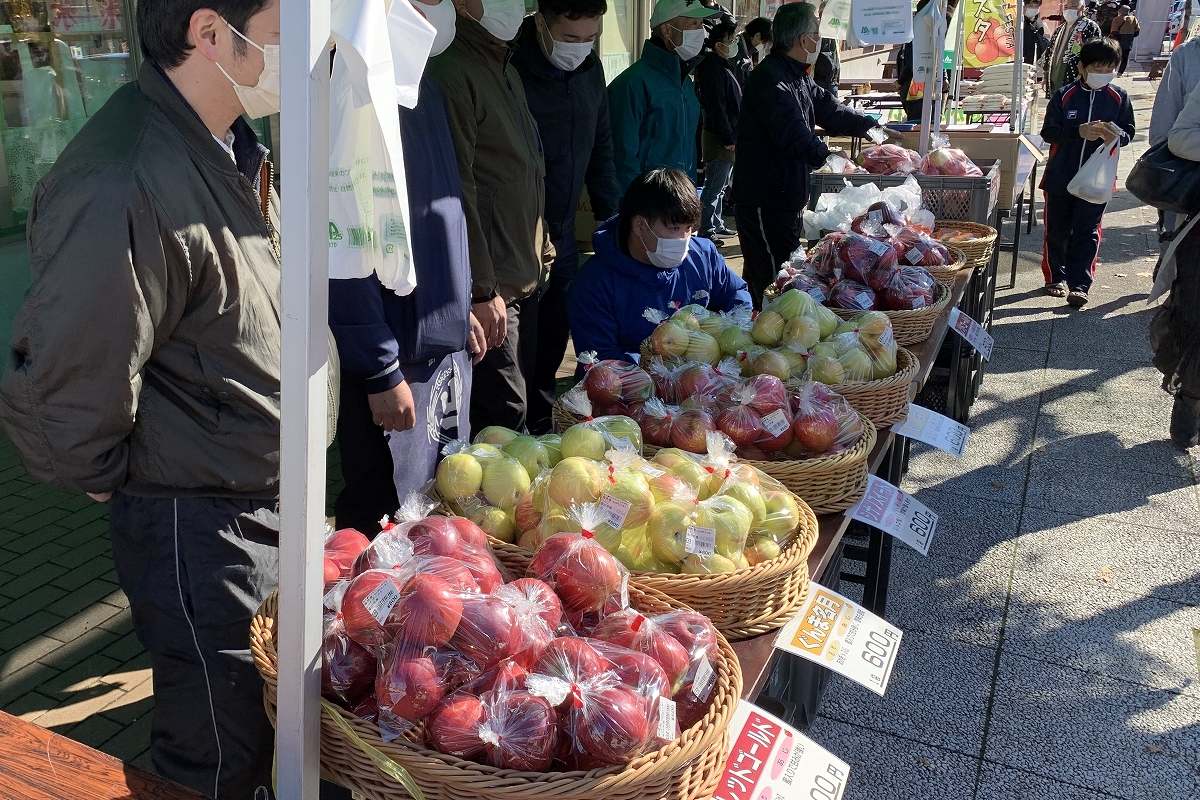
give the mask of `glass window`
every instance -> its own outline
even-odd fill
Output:
[[[636,16],[639,5],[637,0],[609,0],[607,11],[603,19],[599,53],[605,75],[606,81],[610,82],[633,62],[633,55],[638,46]],[[649,17],[648,9],[645,16]]]
[[[21,228],[27,215],[36,182],[48,171],[71,138],[120,86],[133,78],[130,30],[133,24],[124,0],[0,0],[0,203],[0,232],[10,233]]]

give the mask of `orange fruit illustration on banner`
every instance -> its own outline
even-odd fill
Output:
[[[967,40],[967,49],[980,65],[987,65],[1001,58],[1011,57],[1015,50],[1014,42],[1011,25],[1004,22],[999,18],[992,18],[983,23],[982,27],[971,33]]]

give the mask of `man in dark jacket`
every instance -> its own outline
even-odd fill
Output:
[[[490,350],[474,371],[470,422],[475,429],[498,424],[518,431],[526,427],[527,385],[536,361],[538,296],[554,253],[542,217],[545,207],[545,170],[541,146],[519,74],[512,65],[509,44],[518,31],[524,8],[520,0],[454,0],[457,13],[455,38],[446,51],[430,61],[429,72],[443,90],[459,167],[472,273],[472,311],[483,326]]]
[[[1023,62],[1027,64],[1037,64],[1049,46],[1050,41],[1045,32],[1044,23],[1040,16],[1041,9],[1040,0],[1027,0],[1024,5],[1023,20]]]
[[[113,560],[140,641],[150,655],[155,697],[150,752],[155,771],[208,797],[249,799],[269,794],[273,731],[263,710],[261,681],[249,655],[248,626],[262,599],[277,584],[280,385],[278,210],[267,153],[241,115],[260,117],[279,112],[278,55],[280,12],[277,0],[182,0],[137,4],[137,25],[145,59],[137,80],[120,88],[81,130],[37,188],[27,230],[33,281],[14,325],[9,367],[0,387],[0,419],[33,477],[109,502]]]
[[[719,21],[709,33],[708,50],[695,72],[697,90],[702,110],[701,146],[705,164],[700,235],[720,243],[719,236],[734,234],[724,225],[723,198],[732,175],[735,155],[737,122],[740,111],[742,91],[731,61],[737,51],[736,26],[732,19]]]
[[[737,200],[736,221],[744,258],[744,276],[757,306],[761,302],[763,290],[773,279],[781,264],[800,243],[801,212],[806,207],[810,170],[824,163],[830,150],[813,131],[818,124],[830,135],[865,135],[877,122],[838,103],[835,97],[815,84],[807,71],[818,56],[820,45],[819,22],[814,7],[807,3],[787,3],[778,10],[773,24],[773,50],[752,74],[745,89],[736,145],[738,160],[734,174],[734,190]]]
[[[840,75],[840,59],[837,41],[831,38],[823,38],[818,59],[812,70],[812,76],[816,84],[832,94],[836,97],[839,89]]]
[[[595,219],[602,221],[615,213],[619,193],[616,185],[605,76],[594,47],[607,6],[605,0],[540,0],[537,13],[526,18],[516,39],[512,62],[521,76],[530,110],[538,128],[545,157],[545,221],[556,255],[538,311],[538,347],[532,381],[528,391],[528,428],[538,433],[549,431],[558,370],[564,356],[569,335],[566,305],[569,287],[579,268],[579,252],[576,240],[576,213],[585,185]]]
[[[1102,233],[1101,222],[1106,206],[1089,202],[1069,193],[1068,188],[1071,180],[1090,156],[1100,147],[1129,145],[1135,133],[1134,112],[1126,92],[1110,84],[1120,63],[1120,50],[1111,39],[1099,39],[1083,44],[1077,63],[1079,80],[1055,92],[1048,104],[1040,136],[1052,146],[1041,184],[1045,197],[1044,241],[1042,267],[1046,293],[1054,297],[1065,297],[1071,306],[1078,308],[1086,305],[1096,266]]]
[[[429,76],[420,79],[417,106],[399,109],[417,285],[412,293],[401,297],[383,286],[376,276],[329,281],[330,326],[338,346],[342,375],[337,436],[345,485],[336,502],[337,527],[354,527],[369,533],[376,531],[381,517],[393,513],[409,494],[432,480],[443,442],[471,436],[468,415],[472,377],[471,355],[481,359],[486,349],[482,328],[470,312],[470,264],[458,166],[441,90]],[[437,55],[450,41],[439,36],[430,55]],[[417,9],[435,4],[411,0]]]

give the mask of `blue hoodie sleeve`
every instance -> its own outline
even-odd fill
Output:
[[[615,359],[638,362],[637,354],[623,350],[617,334],[621,326],[604,265],[594,256],[572,284],[568,301],[568,315],[571,334],[576,354],[594,350],[600,359]]]
[[[329,309],[330,327],[335,339],[343,373],[347,377],[365,382],[367,393],[373,394],[385,391],[404,381],[404,375],[398,364],[399,349],[395,336],[386,320],[383,303],[382,287],[377,277],[373,274],[368,277],[355,279],[334,279],[329,281]]]

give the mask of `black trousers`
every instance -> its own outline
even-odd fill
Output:
[[[1122,56],[1119,69],[1119,74],[1123,75],[1126,71],[1136,35],[1128,34],[1120,34],[1115,37],[1120,45]]]
[[[557,374],[565,354],[570,335],[567,305],[570,286],[579,270],[579,257],[575,251],[555,260],[547,286],[538,303],[537,320],[537,345],[532,376],[528,390],[527,428],[534,434],[548,433],[551,428],[551,412],[556,394]]]
[[[1106,206],[1090,203],[1067,193],[1048,193],[1044,194],[1044,239],[1042,269],[1046,284],[1065,282],[1070,290],[1090,291],[1098,257],[1099,246],[1102,239],[1102,218]]]
[[[777,210],[739,205],[736,214],[736,220],[743,257],[743,278],[747,283],[755,308],[760,308],[764,290],[773,281],[781,266],[801,243],[801,211]]]
[[[156,773],[208,796],[225,800],[269,800],[274,734],[262,705],[262,682],[249,653],[249,625],[262,600],[278,584],[278,501],[180,497],[148,498],[116,493],[110,507],[113,558],[119,581],[128,598],[137,637],[151,657],[155,699],[151,731],[151,755]]]
[[[533,380],[538,349],[538,329],[539,295],[535,294],[527,298],[510,303],[507,308],[507,338],[501,346],[490,350],[481,362],[474,367],[470,407],[470,427],[477,432],[488,426],[497,425],[520,431],[526,429],[527,415],[527,387]]]

